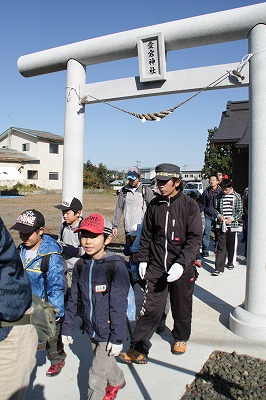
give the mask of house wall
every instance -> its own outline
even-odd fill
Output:
[[[11,162],[5,163],[7,162],[1,162],[0,160],[0,167],[13,167],[17,169],[18,169],[19,166],[21,166],[21,164],[17,162]],[[24,176],[23,172],[21,170],[21,172],[23,175]]]
[[[63,143],[58,143],[58,154],[50,153],[50,146],[50,142],[39,140],[34,136],[28,135],[18,131],[13,131],[9,143],[8,142],[8,137],[6,137],[0,142],[0,147],[8,146],[13,149],[40,160],[30,163],[26,163],[18,164],[17,162],[9,163],[7,165],[18,167],[19,165],[23,165],[21,172],[26,179],[26,184],[34,184],[37,186],[47,189],[62,189],[62,178],[63,156]],[[53,180],[49,179],[49,173],[58,173],[58,180]],[[31,175],[33,171],[37,171],[37,180],[33,175],[33,179],[29,179],[29,170]],[[23,144],[29,143],[29,150],[23,151]],[[1,167],[7,164],[5,163],[1,163]]]
[[[141,177],[145,179],[152,179],[154,178],[156,174],[155,175],[155,170],[154,168],[148,169],[150,168],[144,168],[140,170],[142,171],[141,172],[142,176]]]
[[[188,171],[181,171],[182,179],[182,180],[187,182],[190,181],[201,181],[202,179],[201,170],[199,171],[193,171],[186,170]]]
[[[62,189],[62,178],[63,156],[63,144],[58,144],[58,154],[50,153],[49,151],[50,147],[50,143],[40,141],[38,144],[38,157],[40,160],[40,167],[39,172],[40,170],[39,180],[44,183],[39,186],[44,187],[47,189]],[[58,173],[58,180],[49,180],[49,173]]]
[[[16,130],[14,135],[14,129],[10,138],[10,148],[22,152],[35,158],[38,158],[38,140],[36,137],[27,135],[21,132],[17,131]],[[28,151],[23,151],[22,146],[23,144],[27,144],[28,143],[30,147]],[[7,137],[6,142],[9,141]]]

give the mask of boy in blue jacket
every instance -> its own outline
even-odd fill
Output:
[[[45,221],[43,215],[35,209],[23,211],[18,217],[16,223],[10,228],[19,231],[22,242],[19,247],[20,255],[23,266],[30,280],[32,289],[32,293],[37,295],[51,304],[57,309],[57,331],[55,336],[46,343],[46,348],[51,365],[47,371],[45,376],[52,377],[58,375],[65,364],[66,353],[64,351],[60,333],[61,321],[64,315],[64,291],[63,264],[61,254],[62,248],[57,242],[48,235],[44,235],[44,229]],[[46,273],[42,272],[42,260],[45,255],[49,255],[48,269]]]
[[[89,372],[89,383],[88,400],[111,400],[115,398],[118,391],[125,386],[124,374],[117,364],[115,358],[122,350],[126,327],[127,298],[129,290],[129,276],[124,258],[111,252],[106,251],[105,247],[111,242],[112,226],[109,220],[98,214],[91,214],[82,221],[79,228],[74,232],[80,232],[80,240],[85,253],[81,259],[83,264],[79,271],[79,260],[76,264],[73,271],[71,291],[62,328],[62,339],[64,344],[72,344],[74,331],[77,315],[77,304],[79,290],[81,295],[85,329],[90,338],[94,354],[92,365]]]

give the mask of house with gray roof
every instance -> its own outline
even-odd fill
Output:
[[[232,147],[232,177],[234,188],[236,191],[242,194],[244,190],[248,185],[249,154],[249,101],[228,101],[227,103],[226,110],[222,114],[220,124],[216,132],[210,140],[211,143],[216,144],[230,144]]]
[[[32,184],[47,189],[62,189],[62,183],[63,149],[64,137],[48,132],[14,127],[10,127],[0,135],[0,167],[15,167],[25,178],[25,184]]]

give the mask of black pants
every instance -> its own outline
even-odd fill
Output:
[[[233,231],[233,233],[229,227],[226,232],[222,232],[221,229],[217,229],[217,241],[218,241],[216,253],[215,266],[215,270],[217,270],[221,272],[224,272],[225,265],[226,259],[226,255],[228,255],[228,263],[230,264],[234,264],[236,258],[237,242],[237,232]]]
[[[170,293],[170,301],[172,314],[174,321],[174,326],[172,332],[175,341],[187,341],[191,335],[192,301],[193,293],[195,282],[195,271],[193,267],[189,268],[179,279],[171,283],[167,283],[167,274],[156,270],[150,265],[147,274],[147,280],[143,303],[137,323],[132,336],[131,344],[134,349],[144,354],[148,354],[151,344],[150,340],[158,325],[162,317],[164,311],[168,293],[168,289]]]

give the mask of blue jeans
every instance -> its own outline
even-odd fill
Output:
[[[205,216],[205,226],[202,239],[202,251],[209,251],[209,247],[211,230],[212,226],[215,224],[215,220],[212,219],[206,215]]]

